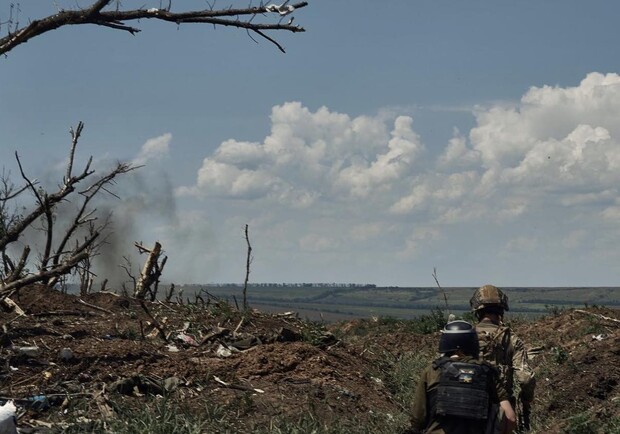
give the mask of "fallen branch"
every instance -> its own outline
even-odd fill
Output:
[[[152,324],[158,331],[160,335],[164,340],[164,341],[168,342],[167,334],[166,334],[165,330],[161,324],[159,322],[150,312],[146,306],[145,302],[142,300],[140,300],[140,304],[142,308],[150,319],[151,319]]]
[[[75,300],[79,303],[96,310],[110,314],[114,315],[114,312],[110,310],[91,304],[86,302],[81,299],[79,299]]]
[[[586,315],[595,317],[606,321],[610,321],[615,323],[616,324],[620,324],[620,320],[610,317],[605,316],[603,315],[590,312],[578,309],[576,309],[575,312]]]
[[[68,316],[97,315],[90,312],[79,311],[65,310],[62,310],[58,311],[49,311],[37,313],[30,314],[31,316],[36,317],[59,316]]]

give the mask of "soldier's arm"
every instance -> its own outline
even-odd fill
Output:
[[[509,434],[513,432],[517,425],[517,419],[516,414],[509,400],[504,400],[500,402],[500,406],[504,414],[502,432],[504,434]]]
[[[536,381],[533,371],[529,365],[527,356],[527,352],[523,343],[519,338],[512,334],[511,339],[511,343],[514,349],[512,361],[515,377],[520,386],[521,390],[520,396],[522,402],[529,403],[533,401]]]
[[[426,398],[429,368],[427,368],[422,374],[417,384],[412,412],[410,422],[411,420],[411,433],[421,433],[426,424],[426,416],[427,411],[426,404]]]

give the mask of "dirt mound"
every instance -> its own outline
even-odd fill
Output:
[[[163,402],[179,410],[213,414],[218,421],[227,421],[226,428],[203,428],[200,432],[399,432],[406,425],[407,409],[419,370],[433,357],[439,338],[437,333],[420,333],[420,323],[425,331],[430,323],[384,319],[358,320],[327,326],[300,320],[293,314],[266,314],[254,311],[243,316],[227,303],[214,298],[197,305],[140,301],[107,293],[90,294],[81,298],[42,287],[29,287],[13,299],[27,314],[0,313],[0,323],[4,326],[0,341],[0,398],[14,398],[21,410],[19,426],[37,432],[78,429],[87,432],[95,420],[110,420],[131,410],[135,413]],[[610,427],[599,421],[619,420],[620,326],[612,318],[620,318],[619,310],[591,308],[560,312],[533,322],[514,323],[515,331],[532,350],[532,361],[538,379],[537,396],[534,405],[534,433],[599,432]],[[274,430],[279,421],[301,421],[305,415],[321,423],[305,429]],[[316,426],[330,426],[332,430],[316,431]]]
[[[541,319],[536,322],[521,325],[516,331],[533,351],[531,363],[535,369],[537,377],[537,391],[534,406],[534,414],[538,415],[538,423],[542,432],[571,432],[588,433],[603,432],[600,424],[615,418],[615,432],[620,432],[620,331],[620,310],[594,307],[583,310],[578,309],[561,312]]]
[[[121,394],[124,401],[174,391],[174,399],[189,405],[206,398],[236,412],[249,415],[242,425],[249,430],[274,418],[295,418],[311,409],[322,420],[364,417],[374,412],[385,413],[396,412],[396,407],[384,385],[374,377],[374,369],[351,347],[347,347],[330,333],[318,326],[301,321],[293,315],[268,315],[253,311],[244,317],[226,303],[213,300],[203,306],[144,302],[143,306],[136,300],[105,293],[92,294],[81,298],[41,287],[23,289],[15,300],[27,315],[17,318],[15,313],[0,313],[0,323],[8,324],[3,335],[1,386],[0,396],[16,398],[26,411],[19,422],[35,426],[41,420],[54,424],[70,419],[71,402],[85,396],[98,402],[89,409],[89,418],[102,418],[114,406],[106,401],[109,394]],[[49,407],[59,407],[66,412],[41,412]],[[246,408],[240,409],[239,396],[244,396]]]

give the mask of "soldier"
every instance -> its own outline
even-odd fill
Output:
[[[480,347],[480,357],[498,368],[503,386],[510,396],[511,402],[515,408],[517,400],[514,395],[514,386],[515,376],[520,388],[519,399],[522,410],[519,415],[519,429],[526,431],[530,429],[530,420],[531,404],[534,398],[535,380],[534,374],[527,361],[527,352],[522,341],[502,322],[504,313],[509,310],[508,297],[498,288],[492,285],[485,285],[475,291],[470,301],[471,308],[478,320],[477,329]]]
[[[411,427],[407,434],[483,434],[500,432],[510,434],[516,425],[516,417],[509,401],[509,396],[499,379],[497,371],[488,363],[478,359],[479,349],[478,337],[474,328],[469,322],[459,320],[448,323],[442,332],[439,345],[440,358],[436,360],[423,372],[416,389],[411,419]],[[506,415],[503,427],[499,426],[498,415],[498,405]]]

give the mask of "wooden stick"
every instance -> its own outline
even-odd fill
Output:
[[[143,309],[147,315],[151,320],[154,327],[158,330],[160,335],[164,340],[164,341],[168,342],[168,339],[165,331],[162,325],[155,318],[150,312],[146,306],[144,301],[140,299],[140,304]]]
[[[111,311],[107,309],[91,304],[86,302],[81,299],[77,299],[77,302],[93,309],[110,314],[114,315],[114,312]]]
[[[580,313],[586,315],[593,316],[603,320],[610,321],[611,321],[617,324],[620,324],[620,320],[602,315],[578,309],[575,309],[575,312]]]

